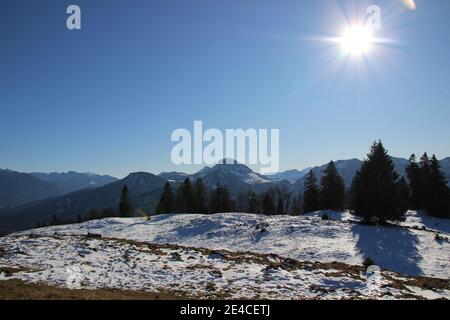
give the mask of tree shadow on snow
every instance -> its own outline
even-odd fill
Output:
[[[367,225],[356,224],[352,226],[352,232],[358,239],[356,243],[357,248],[364,259],[371,258],[379,267],[408,275],[418,276],[424,274],[418,264],[422,258],[417,248],[419,242],[416,236],[407,228],[367,226]]]

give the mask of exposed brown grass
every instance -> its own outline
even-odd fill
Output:
[[[16,279],[0,280],[0,300],[178,300],[187,299],[187,297],[181,296],[167,292],[154,293],[138,291],[132,291],[113,289],[74,289],[62,288],[39,283],[31,283]]]

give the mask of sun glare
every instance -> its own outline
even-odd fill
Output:
[[[372,32],[368,27],[362,26],[352,26],[347,29],[339,40],[343,52],[349,55],[358,56],[366,53],[370,50],[373,39]]]

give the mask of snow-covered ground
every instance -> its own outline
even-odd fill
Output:
[[[429,298],[450,297],[450,265],[449,220],[434,219],[415,212],[408,212],[407,220],[394,227],[379,227],[362,225],[349,213],[326,212],[331,220],[322,220],[323,211],[304,216],[268,216],[238,213],[228,213],[211,215],[183,214],[155,216],[148,220],[144,218],[113,218],[89,221],[85,223],[36,229],[0,238],[0,267],[19,268],[12,276],[28,281],[40,281],[57,285],[65,285],[72,266],[79,268],[83,286],[90,288],[107,287],[137,290],[182,292],[190,296],[233,298],[415,298],[422,297]],[[369,278],[361,263],[369,257],[383,270]],[[375,278],[376,286],[370,285]],[[436,240],[436,233],[442,238]]]

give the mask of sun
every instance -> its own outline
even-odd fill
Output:
[[[360,56],[364,54],[368,53],[374,40],[371,30],[365,26],[355,25],[357,26],[352,26],[346,29],[343,34],[339,39],[342,51],[346,54],[354,56]]]

